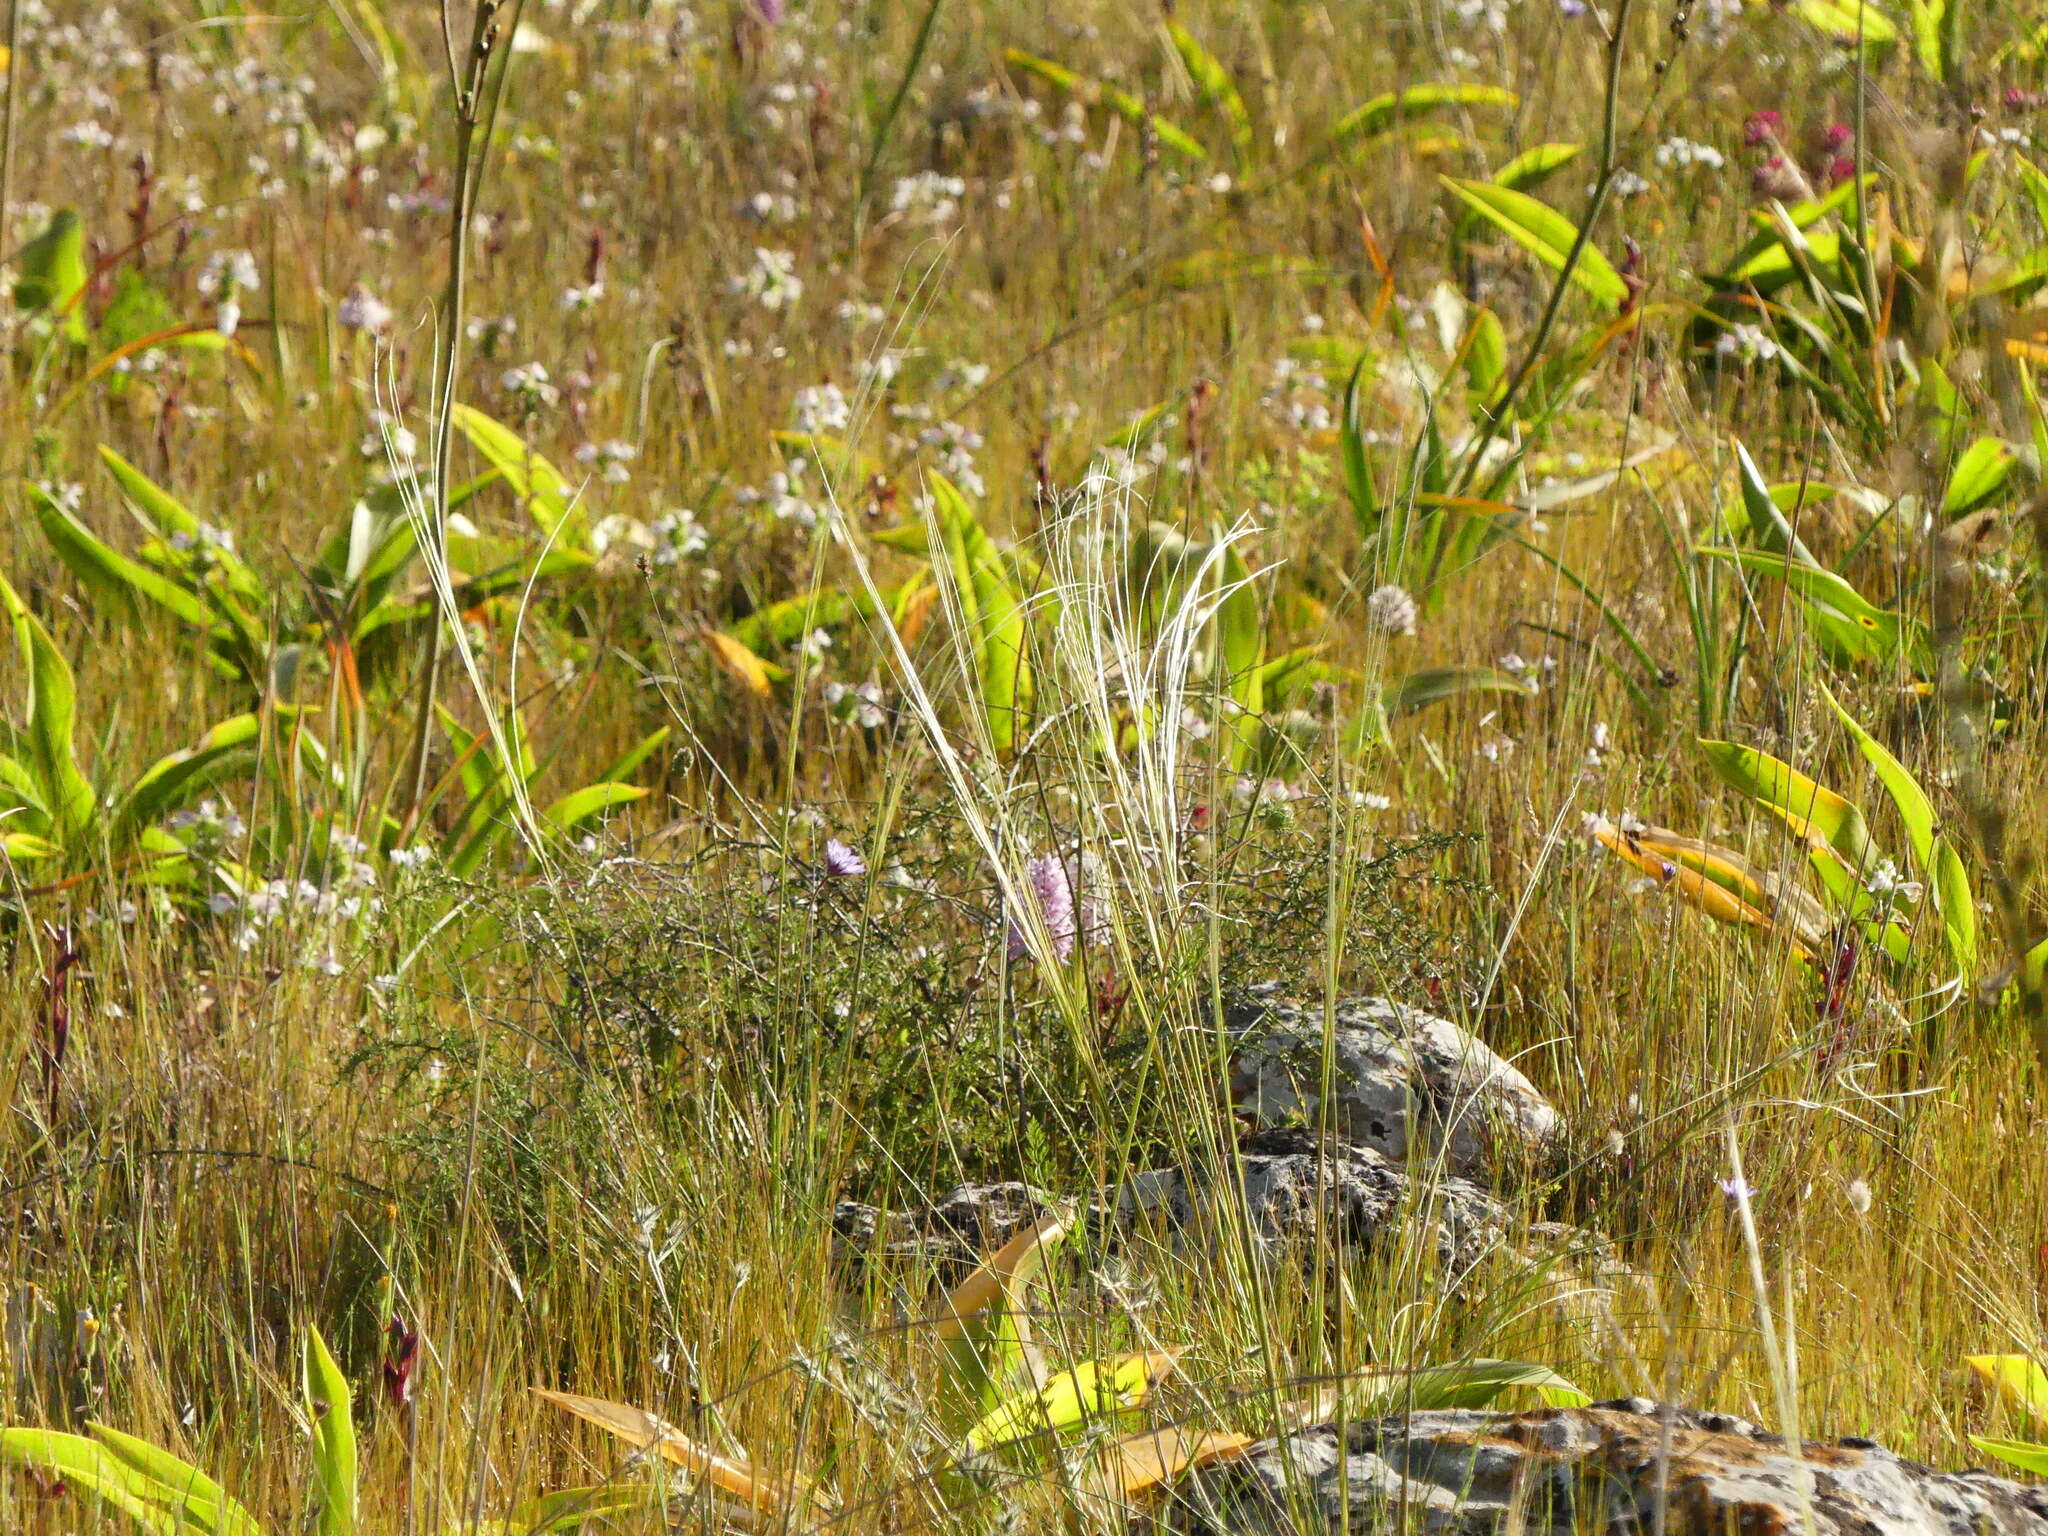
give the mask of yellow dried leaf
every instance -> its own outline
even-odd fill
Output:
[[[1192,1432],[1170,1426],[1125,1437],[1106,1447],[1105,1460],[1126,1498],[1153,1491],[1188,1471],[1241,1455],[1256,1442],[1251,1437],[1232,1432]]]
[[[2038,1362],[2025,1355],[1982,1355],[1966,1357],[1966,1362],[1981,1379],[2011,1405],[2020,1409],[2044,1426],[2048,1426],[2048,1374]]]
[[[967,1321],[985,1311],[1021,1277],[1028,1275],[1039,1261],[1041,1250],[1065,1236],[1067,1228],[1065,1218],[1051,1213],[1019,1233],[994,1254],[985,1259],[950,1296],[936,1329],[941,1339],[960,1336]]]
[[[702,638],[718,663],[756,697],[767,698],[771,693],[771,680],[765,661],[738,639],[718,631],[704,630]]]
[[[642,1450],[654,1450],[661,1456],[749,1507],[769,1514],[780,1513],[801,1502],[824,1502],[815,1486],[793,1475],[771,1480],[754,1469],[743,1455],[729,1456],[710,1449],[639,1408],[591,1397],[535,1388],[536,1394]]]

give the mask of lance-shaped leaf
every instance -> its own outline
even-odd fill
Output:
[[[13,623],[27,692],[22,711],[26,724],[21,743],[42,804],[50,816],[56,839],[68,848],[77,848],[93,825],[97,811],[94,791],[77,764],[74,746],[76,695],[72,671],[47,631],[4,577],[0,577],[0,603]]]
[[[1924,873],[1931,872],[1938,825],[1933,803],[1918,781],[1900,761],[1855,720],[1824,683],[1816,683],[1823,699],[1846,729],[1892,799],[1906,827],[1916,866]]]
[[[1252,148],[1252,126],[1244,101],[1227,69],[1178,21],[1169,20],[1166,24],[1168,36],[1195,86],[1200,100],[1222,115],[1233,145],[1240,157],[1248,157]]]
[[[597,782],[565,795],[548,805],[540,814],[541,824],[556,832],[567,835],[603,813],[645,798],[651,791],[645,787],[615,782]]]
[[[642,1450],[650,1450],[753,1511],[774,1516],[806,1506],[830,1509],[833,1503],[819,1487],[794,1474],[772,1477],[755,1468],[743,1453],[728,1454],[715,1451],[640,1408],[591,1397],[535,1387],[535,1394]]]
[[[2037,1476],[2048,1476],[2048,1444],[2013,1441],[1983,1437],[1972,1434],[1968,1437],[1973,1446],[1990,1455]]]
[[[1796,12],[1812,26],[1839,42],[1884,45],[1896,41],[1899,35],[1897,24],[1870,0],[1797,0]]]
[[[1585,1406],[1591,1397],[1552,1369],[1532,1362],[1482,1358],[1462,1362],[1407,1369],[1374,1365],[1352,1373],[1302,1399],[1288,1416],[1297,1425],[1325,1422],[1344,1410],[1360,1416],[1394,1412],[1489,1408],[1512,1392],[1526,1392],[1544,1406]]]
[[[513,490],[544,533],[552,533],[570,515],[575,502],[575,489],[549,460],[535,451],[515,432],[474,407],[459,404],[454,407],[453,421],[472,445]],[[580,514],[577,525],[564,531],[572,548],[581,542]]]
[[[1088,1502],[1113,1513],[1128,1513],[1133,1503],[1161,1493],[1184,1473],[1240,1457],[1256,1443],[1252,1437],[1228,1431],[1193,1431],[1171,1425],[1142,1431],[1112,1441],[1080,1468],[1075,1489]]]
[[[132,784],[116,812],[109,835],[118,846],[193,796],[225,778],[248,760],[261,732],[261,716],[246,712],[215,725],[193,746],[160,759]]]
[[[23,311],[49,311],[55,319],[60,334],[73,341],[85,341],[88,334],[82,298],[91,275],[85,257],[85,239],[78,213],[66,207],[54,213],[44,231],[23,247],[16,258],[15,305]]]
[[[1088,104],[1104,106],[1134,126],[1150,131],[1160,143],[1193,160],[1207,159],[1207,150],[1182,129],[1147,109],[1142,101],[1127,92],[1016,48],[1006,48],[1004,58],[1010,66],[1034,76]]]
[[[1388,719],[1398,719],[1467,693],[1503,693],[1526,697],[1535,692],[1527,682],[1508,673],[1490,667],[1437,667],[1421,669],[1406,675],[1383,690],[1383,705]]]
[[[2021,1411],[2043,1427],[2048,1427],[2048,1373],[2039,1362],[2027,1355],[1982,1355],[1966,1357],[1966,1364],[2006,1404]]]
[[[352,1391],[316,1327],[308,1328],[303,1355],[302,1390],[311,1433],[317,1494],[316,1529],[319,1536],[353,1536],[357,1526],[357,1441],[352,1415]]]
[[[1458,83],[1422,83],[1373,97],[1339,118],[1330,129],[1331,140],[1340,145],[1381,134],[1403,119],[1461,107],[1495,107],[1510,111],[1519,105],[1519,98],[1514,91],[1494,85]]]
[[[1866,599],[1844,578],[1830,570],[1792,558],[1756,550],[1731,550],[1702,547],[1695,552],[1703,557],[1732,561],[1746,569],[1781,581],[1820,616],[1838,621],[1828,632],[1858,659],[1884,661],[1902,658],[1923,672],[1931,649],[1925,625],[1916,618],[1880,608]]]
[[[1943,513],[1952,518],[1962,516],[1993,501],[2004,488],[2018,462],[2018,452],[2009,444],[1997,438],[1987,436],[1978,439],[1965,450],[1952,469],[1943,501]]]
[[[1597,815],[1588,821],[1586,830],[1600,843],[1701,912],[1717,921],[1783,933],[1801,952],[1812,953],[1825,940],[1826,915],[1807,892],[1780,877],[1759,873],[1739,853],[1661,828],[1645,826],[1621,827]]]
[[[701,638],[719,666],[735,679],[751,694],[758,698],[771,697],[773,682],[788,679],[788,670],[762,658],[739,640],[729,634],[707,629],[701,633]]]
[[[1439,176],[1443,185],[1477,214],[1493,224],[1518,245],[1554,271],[1562,272],[1578,237],[1578,229],[1567,217],[1530,195],[1485,181]],[[1603,253],[1588,239],[1571,266],[1571,281],[1594,298],[1619,310],[1627,302],[1629,287]]]
[[[29,487],[31,505],[44,536],[63,563],[96,598],[113,603],[124,617],[134,619],[144,602],[160,607],[185,623],[202,629],[210,627],[212,615],[203,600],[159,571],[121,554],[95,537],[79,519],[40,486]]]
[[[948,1411],[959,1424],[992,1410],[1016,1380],[1039,1384],[1047,1374],[1031,1326],[1027,1290],[1069,1231],[1066,1215],[1056,1212],[1043,1216],[984,1259],[948,1297],[933,1329],[944,1348]]]
[[[1701,740],[1700,746],[1722,779],[1781,818],[1811,849],[1830,849],[1840,854],[1853,871],[1867,871],[1882,858],[1859,808],[1782,761],[1759,750],[1728,741]]]
[[[1005,1399],[968,1431],[965,1440],[970,1451],[982,1453],[1039,1435],[1056,1435],[1079,1428],[1093,1420],[1118,1414],[1142,1403],[1157,1382],[1172,1370],[1178,1352],[1137,1352],[1108,1362],[1085,1361],[1056,1373],[1044,1386]]]
[[[139,553],[145,562],[160,568],[185,563],[171,546],[174,540],[194,547],[204,543],[206,525],[190,509],[112,449],[102,444],[98,451],[105,466],[151,539]],[[206,557],[238,599],[260,608],[268,601],[266,587],[250,567],[233,550],[209,544]]]
[[[247,1510],[201,1469],[151,1443],[96,1422],[89,1425],[90,1435],[136,1474],[159,1485],[169,1495],[168,1506],[180,1510],[193,1526],[214,1536],[261,1536],[261,1528]]]
[[[1584,146],[1572,143],[1554,142],[1534,146],[1509,160],[1489,178],[1495,185],[1527,192],[1582,154]]]

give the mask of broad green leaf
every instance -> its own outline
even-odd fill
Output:
[[[1088,104],[1106,107],[1134,126],[1149,130],[1160,143],[1193,160],[1207,159],[1207,150],[1183,130],[1148,110],[1141,100],[1117,88],[1015,48],[1005,48],[1005,61],[1012,67],[1036,77]]]
[[[1880,45],[1892,43],[1898,39],[1898,27],[1872,0],[1797,0],[1795,11],[1813,27],[1841,42]]]
[[[108,837],[118,845],[238,769],[248,757],[261,735],[262,723],[258,714],[246,713],[225,720],[211,729],[193,746],[160,759],[132,784],[115,814]]]
[[[1944,12],[1948,7],[1943,0],[1905,0],[1912,34],[1914,54],[1924,69],[1938,82],[1945,79],[1941,42]]]
[[[1577,238],[1577,227],[1564,215],[1525,193],[1483,181],[1440,176],[1439,181],[1465,204],[1554,271],[1562,272]],[[1571,280],[1595,299],[1619,309],[1628,299],[1628,286],[1604,255],[1589,239],[1584,245],[1571,269]]]
[[[1495,185],[1516,190],[1527,191],[1540,184],[1556,171],[1583,154],[1583,145],[1569,143],[1547,143],[1532,147],[1507,162],[1489,178]]]
[[[1339,445],[1345,490],[1352,507],[1354,521],[1361,536],[1369,538],[1378,533],[1383,521],[1383,510],[1373,478],[1364,435],[1361,382],[1368,361],[1362,356],[1352,369],[1344,392]],[[1392,552],[1391,564],[1387,564],[1389,552],[1381,551],[1384,575],[1399,575],[1399,552]]]
[[[1822,697],[1846,729],[1892,799],[1906,827],[1917,868],[1924,874],[1932,874],[1938,820],[1929,796],[1908,769],[1850,715],[1824,683],[1816,683]]]
[[[1853,871],[1873,868],[1880,856],[1869,834],[1863,814],[1855,805],[1778,759],[1756,749],[1727,741],[1702,740],[1699,744],[1716,772],[1729,784],[1782,818],[1810,848],[1831,848],[1843,856]]]
[[[1012,580],[1004,558],[982,528],[958,488],[940,474],[928,478],[934,501],[933,516],[954,581],[974,662],[981,703],[997,753],[1008,754],[1022,734],[1022,726],[1029,713],[1034,682],[1028,652],[1028,615],[1024,596]]]
[[[1007,1398],[969,1430],[964,1440],[971,1451],[982,1453],[1041,1434],[1059,1434],[1080,1427],[1094,1419],[1122,1412],[1143,1402],[1156,1382],[1170,1372],[1177,1356],[1170,1352],[1134,1353],[1109,1362],[1086,1361],[1056,1373],[1044,1387]]]
[[[1994,500],[2005,486],[2018,460],[2017,451],[2002,440],[1986,436],[1974,441],[1958,460],[1952,470],[1943,502],[1943,512],[1950,517],[1961,516]]]
[[[87,1437],[33,1428],[0,1429],[0,1463],[36,1470],[62,1479],[67,1485],[96,1497],[131,1519],[150,1536],[190,1536],[211,1529],[196,1519],[187,1519],[173,1491],[137,1472],[101,1443]]]
[[[2014,160],[2044,236],[2048,236],[2048,173],[2023,156],[2015,154]]]
[[[470,406],[457,404],[453,411],[454,422],[478,453],[504,478],[543,533],[551,534],[572,513],[576,491],[550,461],[531,448],[516,432]],[[578,509],[577,525],[564,533],[578,535],[570,540],[570,548],[580,545],[582,516]]]
[[[1954,843],[1946,838],[1939,838],[1934,843],[1928,871],[1928,890],[1941,919],[1948,950],[1959,971],[1966,975],[1975,971],[1978,955],[1977,915],[1974,896],[1968,871]]]
[[[2020,970],[2023,983],[2031,989],[2038,991],[2048,986],[2048,939],[2044,939],[2027,950],[2021,959]]]
[[[2039,1362],[2027,1355],[2010,1354],[1969,1356],[1965,1361],[1972,1371],[2007,1404],[2020,1410],[2044,1427],[2048,1427],[2048,1373]]]
[[[1973,1434],[1968,1436],[1972,1445],[1986,1453],[2033,1474],[2048,1476],[2048,1444],[2013,1441],[1981,1437]]]
[[[114,601],[128,619],[137,616],[142,601],[164,609],[185,624],[205,630],[212,628],[213,615],[203,600],[157,570],[121,554],[95,537],[80,521],[41,486],[30,485],[29,494],[39,526],[59,559],[96,596]]]
[[[91,276],[85,258],[85,238],[78,213],[69,207],[55,211],[44,231],[22,248],[16,260],[15,303],[23,311],[51,311],[60,333],[72,341],[85,342],[88,332],[82,296]]]
[[[1461,83],[1425,83],[1382,94],[1366,101],[1337,120],[1330,129],[1331,141],[1342,144],[1383,133],[1401,119],[1451,108],[1486,106],[1512,111],[1521,100],[1515,92],[1499,86]]]
[[[316,1327],[308,1327],[302,1364],[304,1407],[310,1422],[318,1500],[316,1524],[317,1536],[353,1536],[357,1523],[357,1442],[352,1416],[352,1392]]]
[[[1504,327],[1491,309],[1482,308],[1475,314],[1464,351],[1464,366],[1473,398],[1482,403],[1489,403],[1496,397],[1506,379],[1508,356]]]
[[[79,768],[74,750],[75,686],[72,671],[42,623],[30,612],[12,586],[0,576],[0,598],[14,626],[26,687],[22,713],[26,723],[24,743],[42,802],[51,815],[57,840],[74,851],[84,842],[97,816],[93,789]]]
[[[1703,557],[1730,561],[1754,572],[1780,580],[1814,608],[1840,622],[1829,633],[1860,660],[1905,659],[1918,669],[1927,658],[1929,641],[1925,625],[1916,618],[1877,607],[1862,596],[1846,579],[1827,569],[1759,550],[1731,550],[1702,547],[1695,552]]]
[[[136,1473],[168,1490],[195,1526],[213,1536],[261,1536],[261,1528],[247,1510],[201,1469],[144,1440],[96,1422],[89,1425],[91,1436]]]
[[[182,503],[110,447],[101,444],[98,451],[105,466],[151,536],[160,541],[179,535],[195,543],[202,539],[205,523]],[[211,561],[225,577],[231,592],[258,609],[268,604],[267,588],[233,550],[215,549],[210,552]],[[155,558],[148,549],[143,550],[145,558]]]
[[[38,862],[59,856],[62,850],[56,845],[30,831],[0,831],[0,849],[10,863],[23,863]]]
[[[1766,552],[1812,566],[1819,565],[1786,519],[1773,493],[1744,445],[1738,440],[1735,446],[1743,507],[1750,536]]]
[[[571,833],[584,823],[608,810],[645,798],[651,791],[644,787],[615,782],[597,782],[564,796],[547,806],[540,814],[540,820],[545,826],[564,834]]]
[[[1252,149],[1252,126],[1244,101],[1227,69],[1180,22],[1169,20],[1166,24],[1167,32],[1203,103],[1217,110],[1224,120],[1234,146],[1241,157],[1248,157]]]
[[[1488,667],[1438,667],[1417,670],[1384,689],[1383,705],[1388,719],[1397,719],[1464,694],[1491,692],[1528,696],[1533,690],[1523,681],[1507,673]]]
[[[671,726],[662,726],[642,738],[611,764],[601,777],[601,782],[623,782],[642,766],[665,742],[671,733]]]
[[[152,532],[159,535],[178,533],[197,539],[202,527],[202,521],[173,496],[147,477],[135,466],[110,447],[101,444],[98,451],[103,462],[127,497],[144,517]]]

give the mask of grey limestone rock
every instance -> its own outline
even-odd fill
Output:
[[[1262,1443],[1242,1458],[1195,1475],[1159,1520],[1182,1536],[1279,1536],[1283,1533],[1415,1532],[1422,1536],[1485,1536],[1513,1532],[1550,1536],[1599,1531],[1687,1536],[1791,1536],[1804,1531],[1810,1506],[1815,1536],[2048,1536],[2048,1493],[1979,1471],[1942,1472],[1908,1461],[1869,1441],[1809,1442],[1797,1449],[1741,1420],[1629,1399],[1582,1408],[1503,1414],[1462,1411],[1431,1412],[1310,1429]]]
[[[1563,1128],[1557,1111],[1525,1075],[1479,1039],[1445,1019],[1383,997],[1341,999],[1334,1011],[1328,1064],[1331,1087],[1326,1126],[1334,1134],[1400,1164],[1440,1158],[1448,1172],[1498,1183],[1520,1169],[1546,1161],[1554,1152]],[[1233,1039],[1231,1093],[1239,1109],[1261,1128],[1324,1124],[1325,1029],[1323,1011],[1284,1000],[1268,985],[1226,1011],[1224,1024]]]

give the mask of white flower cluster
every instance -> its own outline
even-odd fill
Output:
[[[913,217],[920,222],[930,224],[950,222],[959,212],[959,199],[966,194],[966,182],[961,178],[927,170],[895,181],[891,197],[891,208],[893,212]]]
[[[1668,169],[1681,170],[1696,168],[1719,170],[1725,167],[1726,159],[1722,152],[1712,146],[1675,135],[1658,146],[1654,153],[1655,164]]]
[[[587,442],[579,445],[572,451],[577,463],[595,467],[603,481],[612,484],[624,484],[631,479],[630,463],[638,455],[636,446],[623,440],[613,439],[600,442]]]
[[[799,390],[793,401],[792,413],[796,431],[806,435],[843,433],[851,425],[852,415],[851,404],[840,386],[828,382]]]
[[[801,299],[805,286],[796,274],[795,259],[793,253],[756,247],[753,264],[745,273],[734,276],[730,281],[731,290],[752,300],[771,312],[793,308]]]
[[[202,295],[216,300],[216,329],[222,336],[233,337],[238,329],[241,312],[240,295],[260,289],[260,278],[254,257],[248,250],[236,249],[212,253],[199,275],[195,284]]]

